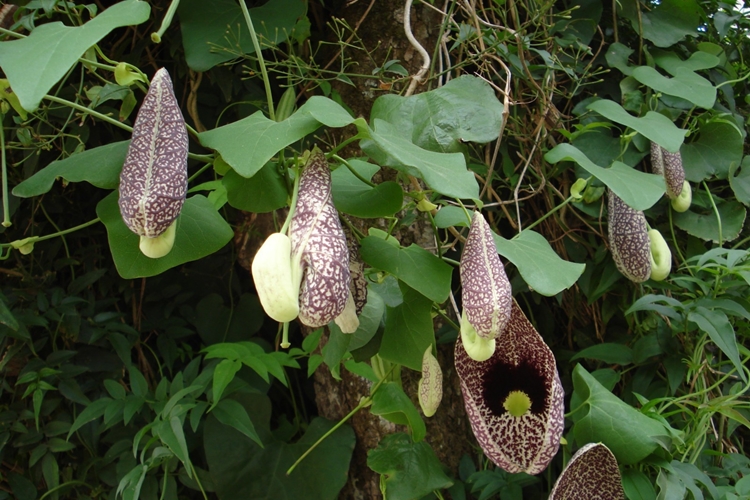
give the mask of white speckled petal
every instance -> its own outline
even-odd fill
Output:
[[[460,275],[462,287],[462,300],[464,314],[479,336],[485,338],[495,338],[502,332],[510,317],[511,311],[511,287],[495,247],[490,228],[481,213],[475,212],[472,223],[460,260]]]
[[[589,500],[593,499],[612,500],[622,500],[626,498],[622,485],[622,481],[616,458],[604,444],[598,443],[589,443],[578,450],[571,459],[557,480],[550,495],[548,500]]]
[[[331,175],[325,155],[318,151],[312,153],[301,174],[298,200],[291,223],[290,230],[293,258],[299,261],[303,278],[299,294],[299,317],[303,324],[315,328],[328,324],[344,311],[350,292],[349,252],[344,234],[331,195]]]
[[[619,271],[630,280],[637,283],[645,281],[651,276],[651,262],[650,241],[645,217],[642,211],[634,210],[609,189],[608,194],[608,227],[610,248],[613,259]]]
[[[187,192],[187,170],[188,138],[185,122],[174,94],[170,77],[166,69],[162,68],[155,74],[135,122],[131,140],[120,178],[119,195],[119,206],[124,222],[136,234],[150,238],[155,238],[167,230],[180,213]]]
[[[525,472],[529,474],[538,474],[544,470],[557,452],[564,426],[563,405],[564,392],[557,372],[555,359],[551,351],[515,301],[512,301],[512,313],[505,331],[496,339],[497,345],[492,356],[485,362],[476,362],[468,356],[460,338],[455,345],[455,365],[459,376],[466,409],[474,435],[485,454],[498,466],[511,473]],[[521,416],[513,416],[506,408],[505,404],[510,394],[520,392],[529,397],[530,407]]]
[[[653,173],[663,175],[665,179],[667,196],[671,199],[677,198],[682,192],[685,179],[685,175],[680,152],[674,153],[669,152],[657,144],[653,142],[651,144],[651,153],[652,169]]]

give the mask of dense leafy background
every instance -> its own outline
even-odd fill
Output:
[[[157,45],[150,40],[167,14],[169,2],[133,0],[100,3],[24,0],[0,36],[3,214],[0,277],[0,498],[336,498],[351,475],[356,437],[352,427],[318,417],[311,374],[351,372],[373,384],[351,411],[370,412],[401,426],[369,451],[366,461],[389,498],[545,498],[570,455],[585,443],[602,441],[617,455],[628,499],[747,498],[750,494],[748,367],[750,268],[746,208],[750,203],[750,161],[748,155],[750,16],[746,7],[712,0],[595,0],[459,2],[416,8],[438,36],[420,38],[434,58],[418,94],[407,90],[421,60],[383,51],[382,40],[359,37],[328,2],[273,0],[249,8],[266,67],[262,66],[243,12],[233,0],[183,0]],[[455,269],[472,208],[482,206],[520,303],[554,352],[567,397],[566,443],[544,475],[505,474],[483,458],[479,449],[447,467],[400,375],[420,368],[425,348],[454,342],[460,293]],[[315,143],[331,155],[334,200],[367,267],[369,298],[357,333],[345,336],[335,326],[309,333],[292,324],[293,349],[279,350],[277,324],[265,318],[247,269],[248,253],[283,222],[289,202],[296,158]],[[172,252],[159,260],[146,259],[118,215],[115,188],[147,77],[160,67],[169,69],[191,133],[190,188]],[[606,187],[646,215],[650,227],[661,230],[673,252],[673,272],[665,282],[630,283],[615,269],[606,238]],[[681,154],[694,201],[685,214],[672,211],[660,177],[650,173],[649,142]],[[376,2],[364,24],[392,18],[392,12]],[[570,190],[577,178],[588,180],[580,196]],[[363,112],[357,110],[365,88],[372,98]],[[360,55],[372,68],[353,63]]]

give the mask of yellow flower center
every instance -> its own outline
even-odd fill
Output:
[[[520,417],[527,413],[531,406],[531,401],[528,395],[521,391],[511,391],[503,403],[505,410],[515,417]]]

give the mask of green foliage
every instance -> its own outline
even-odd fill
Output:
[[[750,462],[745,448],[750,427],[750,300],[750,231],[744,222],[750,199],[748,44],[749,14],[730,3],[663,0],[516,2],[450,3],[448,15],[427,29],[442,45],[425,48],[434,60],[409,59],[329,14],[328,4],[272,0],[246,11],[235,1],[152,3],[122,0],[100,11],[100,5],[49,0],[20,6],[0,44],[2,139],[2,221],[0,307],[0,449],[3,498],[288,498],[337,499],[350,475],[356,438],[348,418],[366,411],[407,429],[384,437],[366,458],[388,499],[451,498],[545,498],[569,455],[588,442],[604,442],[618,458],[628,499],[686,498],[736,499],[750,496]],[[402,377],[402,368],[420,372],[424,350],[455,341],[462,302],[457,267],[473,210],[483,211],[517,299],[554,353],[563,387],[569,388],[564,450],[543,475],[507,474],[476,454],[449,468]],[[265,316],[246,267],[261,241],[284,225],[307,152],[317,143],[331,164],[333,201],[354,249],[351,270],[363,265],[367,297],[355,333],[345,335],[335,323],[311,332],[295,323],[279,326]],[[174,250],[160,259],[147,258],[122,220],[115,194],[135,114],[153,70],[168,66],[191,136],[189,194],[178,222]],[[667,236],[675,269],[665,281],[632,285],[617,272],[606,243],[606,187],[646,216],[649,226]],[[369,393],[340,399],[358,402],[340,422],[324,420],[312,397],[315,376],[360,376],[372,383]],[[688,212],[675,213],[664,198],[664,177],[652,174],[648,154],[651,141],[681,156],[694,201]],[[376,4],[362,23],[376,23],[385,15]],[[168,7],[156,45],[148,35]],[[430,68],[413,96],[420,61]],[[452,403],[450,420],[459,426],[461,403]],[[401,37],[401,27],[382,40]],[[277,347],[289,336],[292,349]]]

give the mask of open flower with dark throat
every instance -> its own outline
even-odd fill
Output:
[[[350,252],[331,196],[331,175],[325,155],[316,149],[311,154],[300,176],[297,201],[289,228],[289,236],[281,233],[272,234],[261,247],[253,260],[252,273],[260,301],[267,314],[277,321],[288,322],[298,317],[303,324],[316,328],[335,321],[344,333],[353,333],[359,326],[355,301],[351,289],[357,291],[359,301],[364,302],[359,281],[352,282],[350,267]]]
[[[516,302],[512,300],[512,312],[505,330],[496,340],[496,348],[489,360],[478,362],[468,356],[461,338],[457,341],[455,349],[455,365],[459,376],[466,409],[474,435],[485,454],[498,466],[511,473],[525,472],[533,475],[543,471],[557,452],[563,430],[563,389],[557,372],[555,359],[550,349],[526,317]]]
[[[573,456],[557,480],[550,495],[548,500],[588,500],[596,498],[606,500],[622,500],[626,499],[622,483],[622,479],[615,456],[603,443],[589,443],[578,450]]]
[[[510,318],[512,297],[511,287],[503,266],[497,253],[490,227],[481,213],[475,211],[467,239],[460,259],[460,272],[463,310],[460,325],[461,335],[466,351],[472,359],[479,361],[487,360],[495,350],[495,340],[505,328]]]
[[[124,221],[130,230],[140,236],[140,249],[148,257],[157,258],[165,255],[172,249],[176,231],[175,222],[181,211],[187,191],[187,170],[188,138],[185,122],[174,94],[170,77],[166,69],[162,68],[154,76],[134,124],[132,137],[121,174],[119,189],[119,208]]]

